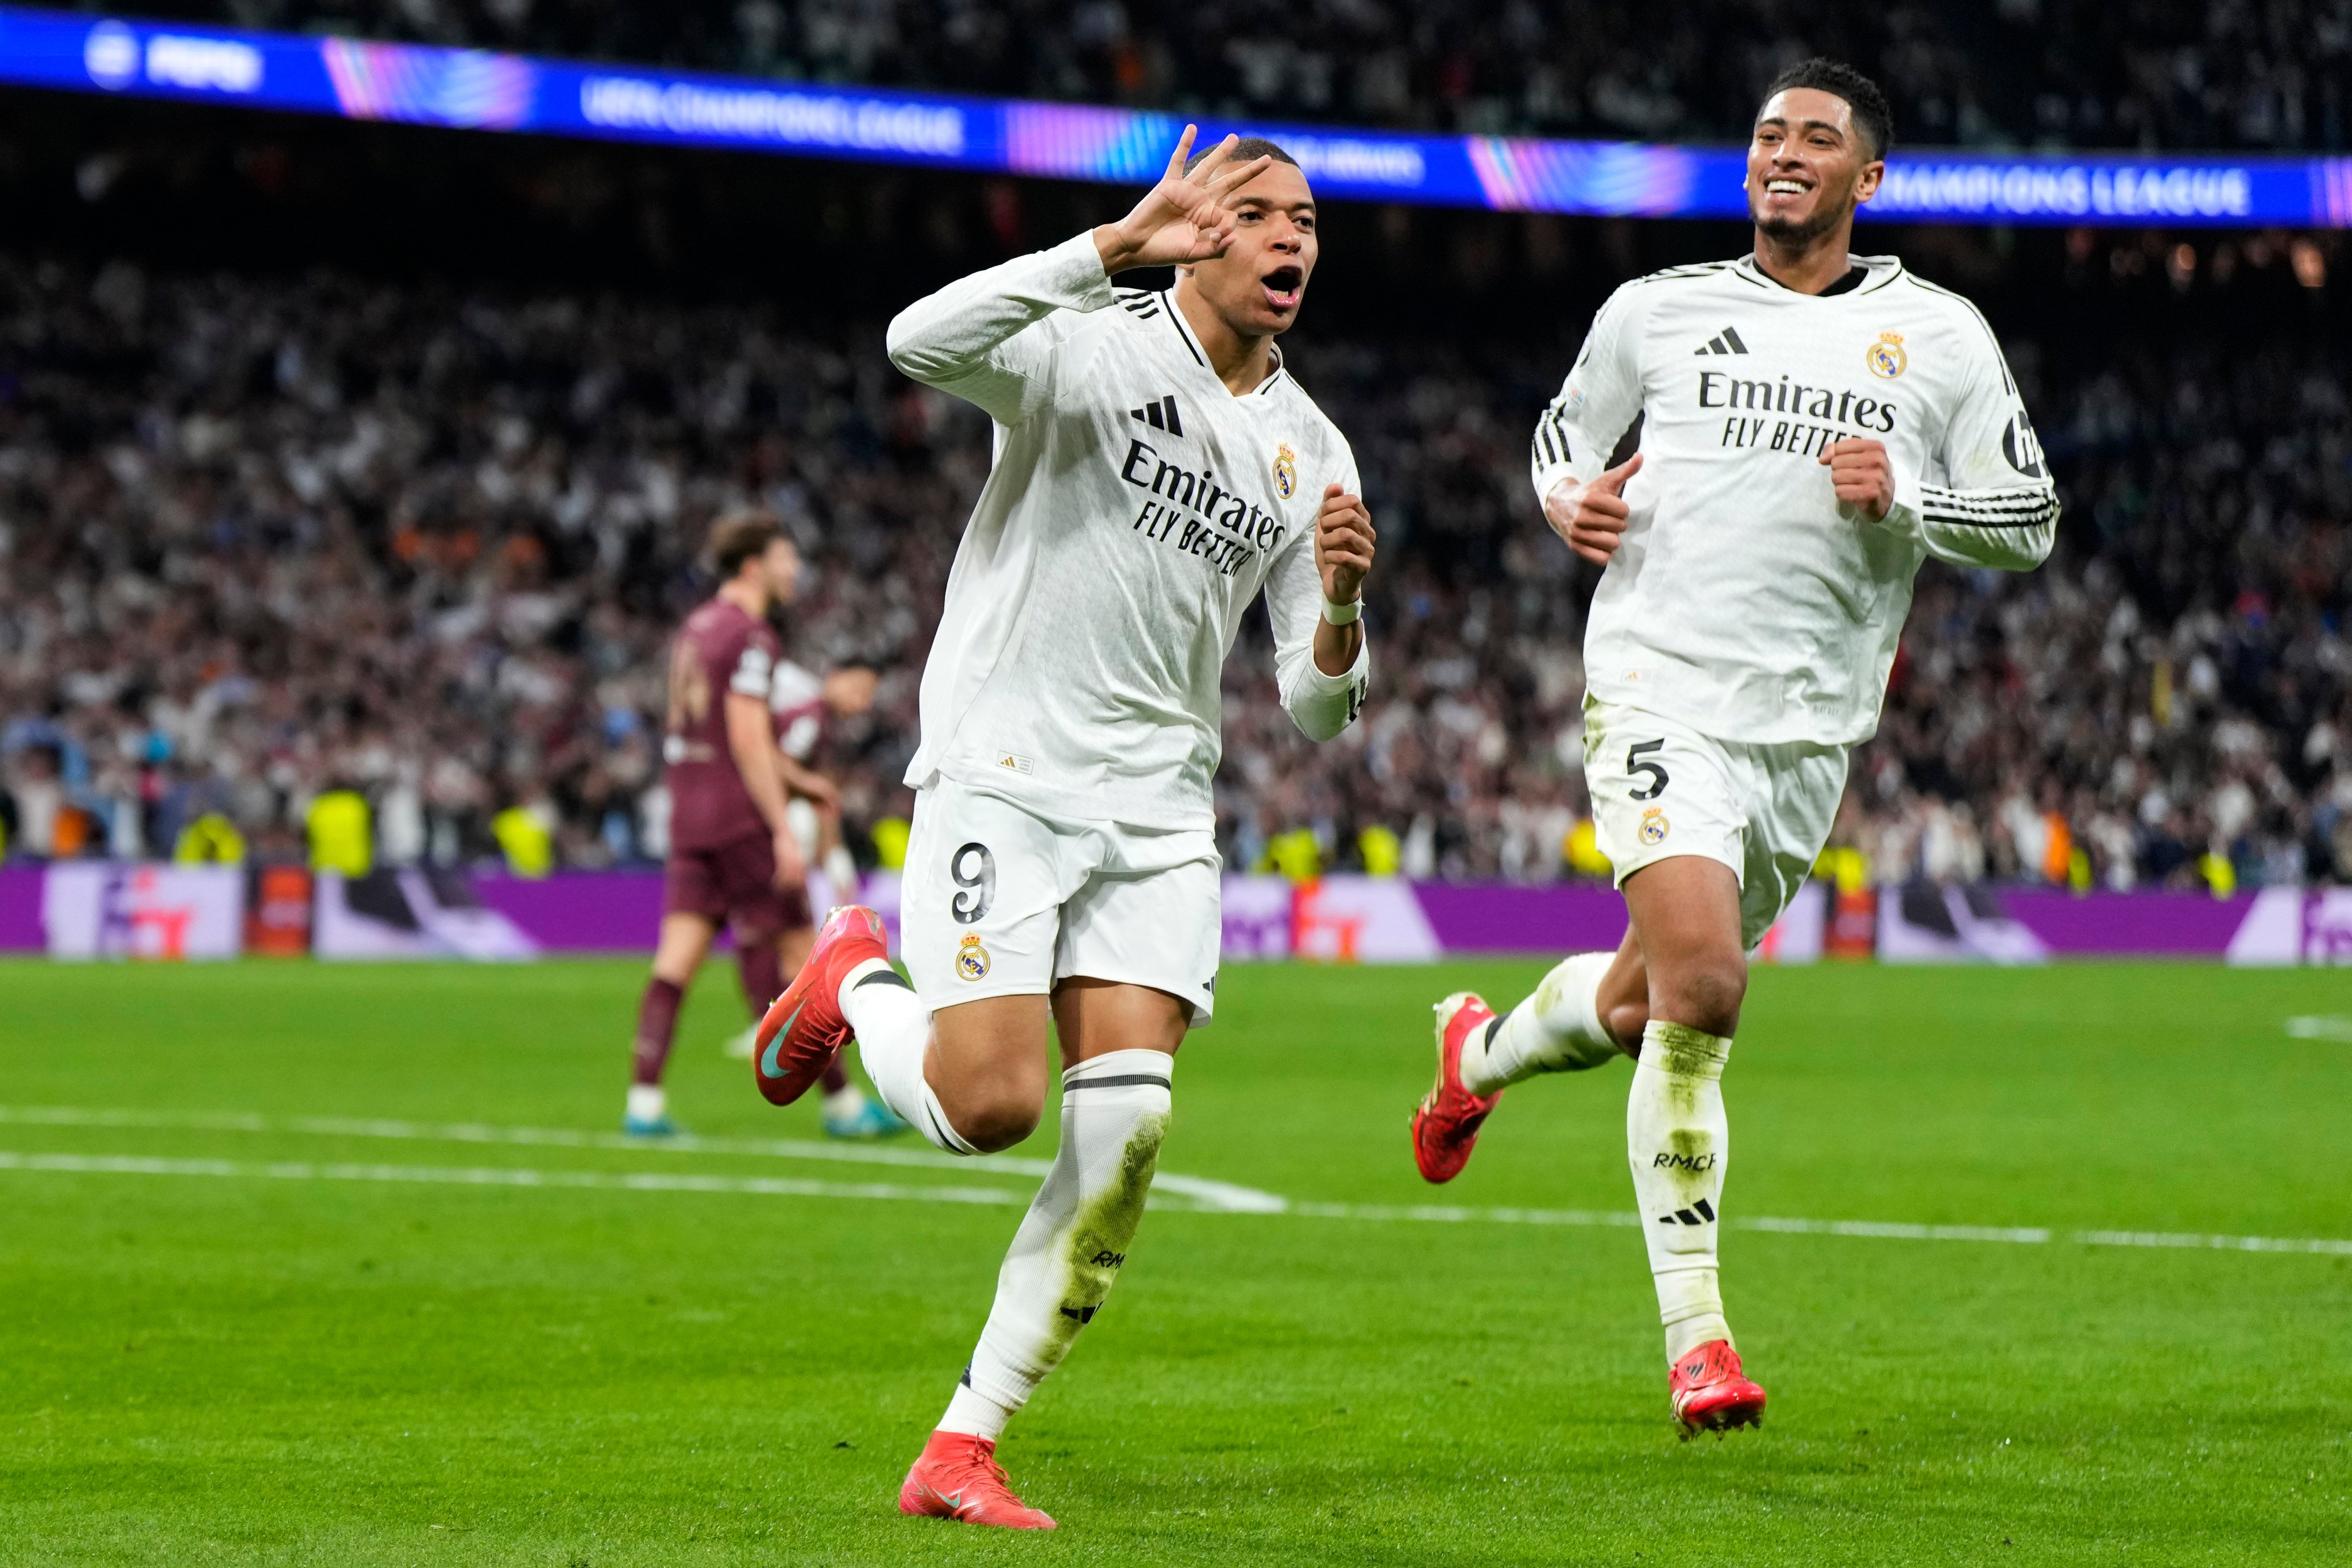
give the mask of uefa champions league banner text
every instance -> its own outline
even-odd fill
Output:
[[[589,65],[490,52],[84,16],[0,5],[0,83],[66,91],[164,99],[442,127],[724,148],[1123,184],[1149,177],[1182,125],[1180,118],[1150,110],[799,85],[715,75]],[[1229,132],[1279,139],[1326,197],[1569,215],[1744,218],[1743,154],[1738,149],[1485,136],[1436,136],[1210,118],[1200,121],[1205,144]],[[2352,158],[2042,155],[1934,150],[1895,153],[1867,218],[1972,224],[2352,226]]]

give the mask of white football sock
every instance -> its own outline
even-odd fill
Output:
[[[845,846],[837,845],[824,856],[821,868],[832,886],[832,894],[836,903],[851,901],[857,898],[861,889],[860,879],[853,857]]]
[[[823,1115],[832,1120],[840,1121],[856,1117],[863,1111],[866,1102],[863,1093],[855,1084],[845,1084],[839,1090],[827,1092],[822,1101]]]
[[[1460,1068],[1463,1084],[1472,1094],[1487,1095],[1539,1073],[1582,1070],[1602,1065],[1621,1054],[1598,1013],[1598,989],[1617,954],[1605,952],[1573,955],[1554,967],[1528,997],[1495,1024],[1473,1032],[1463,1047]]]
[[[627,1090],[626,1113],[631,1120],[646,1122],[658,1121],[666,1114],[666,1093],[660,1085],[632,1084]]]
[[[923,1070],[930,1033],[929,1016],[908,984],[885,961],[870,958],[855,966],[841,982],[836,1000],[855,1036],[866,1072],[885,1105],[945,1152],[970,1156],[979,1152],[950,1125]]]
[[[965,1419],[975,1407],[965,1392],[1014,1412],[1060,1361],[1107,1297],[1139,1225],[1171,1110],[1172,1057],[1156,1050],[1138,1048],[1108,1053],[1081,1063],[1064,1073],[1060,1149],[1014,1238],[1000,1274],[995,1300],[958,1395]]]
[[[1670,1365],[1697,1345],[1730,1336],[1719,1293],[1717,1251],[1720,1206],[1727,1152],[1727,1124],[1718,1081],[1732,1042],[1682,1025],[1654,1019],[1646,1026],[1629,1098],[1627,1120],[1629,1159],[1664,1329],[1665,1351]]]
[[[945,1414],[937,1425],[938,1430],[973,1436],[993,1442],[1002,1436],[1014,1410],[977,1392],[970,1385],[968,1370],[965,1381],[960,1384]]]

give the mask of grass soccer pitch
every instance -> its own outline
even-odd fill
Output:
[[[1623,1156],[1625,1067],[1514,1089],[1462,1180],[1436,1193],[1412,1173],[1405,1119],[1430,1076],[1430,1002],[1465,984],[1513,1000],[1542,964],[1229,968],[1216,1025],[1184,1049],[1162,1184],[1118,1289],[1003,1445],[1015,1485],[1064,1528],[1021,1538],[896,1516],[896,1488],[962,1366],[1053,1131],[998,1161],[953,1162],[908,1140],[874,1151],[824,1143],[812,1104],[771,1111],[719,1043],[743,1024],[730,971],[707,971],[688,1009],[671,1079],[684,1147],[629,1147],[616,1133],[640,965],[617,962],[516,966],[0,967],[0,1562],[10,1563],[1606,1563],[1611,1564],[2344,1562],[2352,1513],[2352,986],[2341,973],[2152,966],[1759,972],[1725,1086],[1735,1133],[1724,1248],[1730,1317],[1772,1402],[1762,1431],[1678,1442]]]

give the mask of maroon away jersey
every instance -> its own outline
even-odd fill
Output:
[[[681,628],[671,653],[665,752],[666,778],[672,798],[670,844],[679,850],[709,848],[769,831],[737,772],[727,736],[724,695],[730,690],[767,704],[772,669],[782,649],[771,627],[724,599],[714,599],[697,609]]]

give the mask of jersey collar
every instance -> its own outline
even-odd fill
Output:
[[[1223,384],[1211,367],[1204,350],[1177,306],[1171,288],[1164,291],[1164,307],[1161,313],[1169,321],[1193,361],[1224,391]],[[1244,396],[1257,397],[1269,395],[1286,376],[1286,363],[1280,347],[1277,343],[1273,346],[1273,365],[1260,384]]]
[[[1752,251],[1738,258],[1733,264],[1733,272],[1753,285],[1794,299],[1808,300],[1849,297],[1874,292],[1897,279],[1904,273],[1900,259],[1892,256],[1850,255],[1850,262],[1868,274],[1856,285],[1837,289],[1824,297],[1801,293],[1775,279],[1759,265]]]

